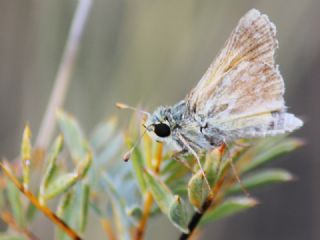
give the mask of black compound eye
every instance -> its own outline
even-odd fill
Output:
[[[157,136],[162,137],[168,137],[171,133],[170,127],[167,124],[161,123],[157,124],[155,124],[154,127],[154,131]]]

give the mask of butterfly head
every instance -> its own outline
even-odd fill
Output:
[[[162,107],[157,108],[154,113],[149,116],[146,122],[145,126],[150,136],[157,141],[161,141],[162,142],[167,141],[170,137],[172,133],[172,126],[173,126],[171,110],[170,108]]]

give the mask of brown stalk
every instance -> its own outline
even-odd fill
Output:
[[[63,54],[51,94],[50,99],[37,136],[35,145],[38,150],[42,151],[46,150],[52,138],[54,131],[56,123],[55,113],[58,108],[62,107],[70,82],[73,71],[78,53],[79,49],[79,44],[83,34],[85,25],[88,18],[88,14],[91,8],[92,0],[79,0],[77,8],[74,16],[72,22],[68,37],[66,43]]]
[[[143,213],[142,217],[134,234],[135,234],[134,238],[135,240],[139,240],[143,239],[147,224],[147,223],[151,210],[154,200],[151,193],[147,191],[145,197],[144,202]],[[155,157],[155,163],[152,169],[155,174],[158,174],[160,170],[161,163],[163,158],[162,153],[163,155],[163,144],[161,143],[157,143],[157,145]]]
[[[109,240],[115,240],[117,239],[112,228],[110,221],[107,219],[101,219],[101,221],[100,221],[103,228],[103,229],[108,237]]]
[[[16,222],[12,215],[7,211],[3,211],[0,215],[1,218],[6,224],[17,232],[25,236],[27,239],[32,240],[39,240],[39,238],[29,230],[25,228],[20,227]]]
[[[71,228],[60,218],[47,207],[41,204],[38,200],[33,194],[33,193],[26,189],[12,173],[9,167],[6,163],[0,163],[0,167],[1,167],[4,173],[13,183],[28,200],[40,211],[45,215],[55,224],[62,229],[65,233],[71,237],[71,239],[77,240],[81,240],[81,237]]]

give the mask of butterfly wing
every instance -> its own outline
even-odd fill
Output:
[[[241,18],[237,26],[233,31],[226,43],[224,48],[212,64],[194,89],[190,93],[187,97],[187,101],[189,109],[195,112],[201,112],[206,106],[208,101],[214,97],[216,87],[223,78],[224,75],[244,61],[258,61],[274,66],[274,52],[278,45],[276,37],[275,38],[276,32],[274,24],[270,22],[267,16],[261,14],[258,10],[252,9],[245,16]]]
[[[207,117],[211,126],[217,127],[228,135],[235,138],[240,137],[247,137],[271,135],[294,130],[302,125],[302,121],[298,119],[291,114],[285,113],[286,108],[283,97],[284,91],[284,83],[282,77],[274,63],[274,52],[278,45],[276,37],[276,30],[274,24],[269,21],[268,17],[253,9],[248,12],[245,16],[241,18],[238,24],[227,41],[224,48],[199,82],[186,98],[186,101],[189,113]]]
[[[214,91],[214,97],[209,100],[203,111],[209,113],[208,122],[210,126],[216,126],[225,133],[228,139],[257,137],[270,135],[274,135],[286,132],[290,132],[302,125],[302,121],[291,114],[285,112],[286,108],[284,102],[283,96],[284,90],[284,85],[282,77],[277,69],[267,64],[260,62],[250,62],[244,61],[224,75]]]

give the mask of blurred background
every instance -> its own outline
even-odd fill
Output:
[[[275,163],[276,166],[287,168],[293,172],[298,181],[254,192],[254,196],[261,200],[261,204],[256,208],[209,226],[202,235],[202,239],[239,239],[280,240],[320,239],[320,149],[320,92],[320,0],[314,0],[244,0],[240,1],[196,0],[164,1],[136,0],[95,0],[84,35],[79,56],[64,108],[75,115],[88,133],[96,123],[109,116],[116,115],[121,119],[128,117],[128,113],[116,111],[114,102],[121,101],[134,105],[142,104],[145,108],[151,111],[158,105],[173,104],[184,97],[197,82],[205,71],[242,15],[252,8],[256,8],[267,14],[277,27],[280,47],[276,53],[276,59],[286,83],[286,101],[290,111],[302,117],[306,123],[304,127],[294,134],[303,138],[308,142],[306,146]],[[0,0],[0,154],[9,158],[16,157],[24,124],[28,121],[36,134],[47,104],[77,1],[73,0]],[[151,222],[146,239],[176,239],[179,233],[165,218],[159,218]],[[51,229],[49,221],[42,221],[49,229],[37,223],[34,231],[43,239],[47,239],[46,234]],[[97,231],[97,239],[103,239],[102,235],[92,226],[91,231]]]

